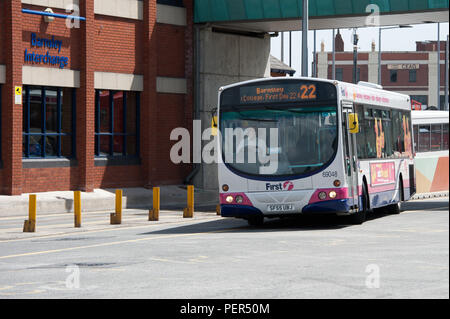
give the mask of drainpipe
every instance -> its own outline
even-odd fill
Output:
[[[200,97],[201,93],[200,86],[200,60],[201,62],[200,55],[200,29],[205,26],[194,25],[195,35],[195,50],[194,54],[195,58],[194,68],[195,66],[194,79],[194,110],[193,114],[194,116],[194,120],[200,119]],[[193,163],[193,169],[189,175],[185,179],[183,184],[190,184],[193,178],[197,175],[201,168],[201,164],[197,163]]]

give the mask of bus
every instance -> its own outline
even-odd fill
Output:
[[[417,193],[427,193],[444,192],[449,190],[449,111],[428,110],[418,111],[412,110],[412,120],[414,136],[414,148],[416,152],[415,161]]]
[[[217,122],[220,135],[218,149],[218,174],[221,216],[246,219],[250,225],[263,224],[264,218],[286,217],[304,214],[327,214],[348,215],[351,223],[360,224],[366,220],[368,212],[374,209],[382,209],[392,213],[400,213],[402,202],[409,200],[415,191],[415,174],[413,152],[410,96],[383,90],[379,86],[364,82],[354,84],[315,78],[268,78],[246,81],[219,88]]]

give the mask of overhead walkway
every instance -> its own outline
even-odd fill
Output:
[[[436,22],[449,22],[449,0],[309,0],[309,29],[324,29],[341,28],[364,27],[373,22],[372,17],[379,13],[379,25],[418,24]],[[259,32],[294,31],[301,30],[302,6],[304,0],[195,0],[195,6],[194,19],[195,23],[209,23],[215,26],[231,29]],[[373,16],[367,19],[370,14]]]

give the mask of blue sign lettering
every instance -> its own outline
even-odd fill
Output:
[[[65,68],[68,64],[69,58],[67,57],[55,55],[51,55],[48,50],[45,55],[36,53],[25,49],[24,56],[24,62],[27,62],[35,64],[41,64],[57,65],[61,69]],[[31,46],[38,48],[44,48],[58,50],[58,54],[61,50],[62,46],[62,40],[55,40],[54,36],[50,39],[36,37],[38,36],[34,33],[31,33]]]

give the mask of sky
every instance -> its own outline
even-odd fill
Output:
[[[416,41],[425,41],[427,40],[436,41],[438,37],[438,28],[436,23],[432,24],[422,24],[414,25],[410,28],[382,30],[382,51],[415,51],[416,47]],[[377,26],[356,29],[359,36],[358,51],[370,51],[372,41],[376,42],[376,50],[378,51],[379,34]],[[295,76],[301,76],[301,48],[302,36],[300,31],[292,32],[292,68],[297,71]],[[318,30],[316,33],[316,50],[320,51],[322,40],[325,44],[325,51],[332,51],[332,30]],[[341,29],[340,32],[344,41],[344,51],[353,51],[351,40],[353,29]],[[281,60],[281,34],[277,37],[271,38],[271,54]],[[309,62],[309,73],[311,76],[311,65],[313,56],[314,40],[313,31],[309,31],[308,36]],[[289,64],[289,32],[284,32],[284,63]],[[449,23],[440,23],[440,37],[441,41],[445,41],[449,33]]]

